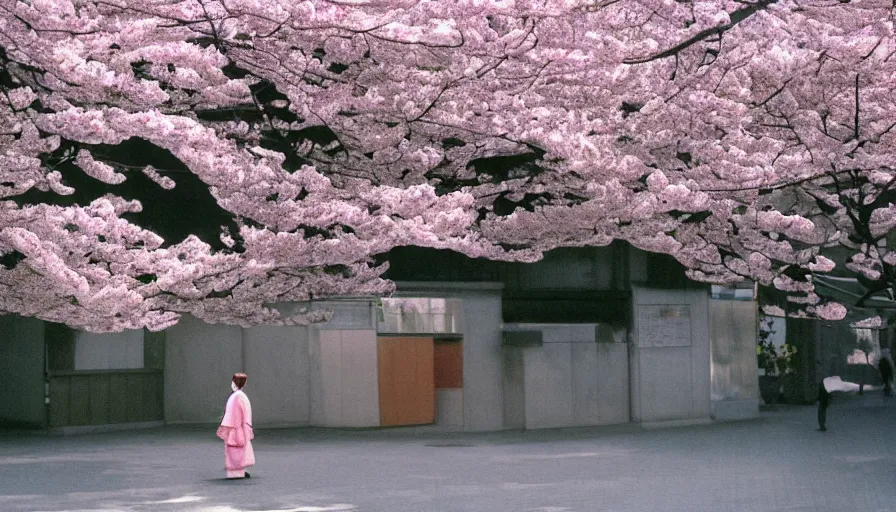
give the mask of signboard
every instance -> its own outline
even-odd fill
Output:
[[[689,305],[637,305],[638,346],[643,347],[682,347],[691,346],[691,322]]]

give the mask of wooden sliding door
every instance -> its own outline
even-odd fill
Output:
[[[377,342],[379,399],[381,426],[417,425],[435,423],[434,346],[432,337],[378,337]]]

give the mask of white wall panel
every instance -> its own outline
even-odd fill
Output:
[[[672,290],[635,287],[633,291],[634,317],[634,342],[631,361],[632,383],[632,420],[642,422],[681,420],[708,420],[711,412],[710,389],[710,356],[708,302],[708,290],[701,288],[690,290]]]
[[[307,425],[309,421],[309,398],[310,386],[309,369],[308,326],[258,326],[242,330],[245,356],[245,371],[249,377],[246,392],[251,395],[255,425],[260,427],[271,426],[292,426]]]
[[[80,370],[139,369],[144,367],[144,353],[143,348],[144,332],[141,328],[137,330],[129,330],[117,333],[95,333],[80,331],[75,332],[75,351],[74,370]]]
[[[595,370],[598,382],[597,404],[598,416],[596,424],[604,425],[630,422],[630,406],[628,345],[623,343],[596,343],[597,360]]]
[[[356,427],[365,427],[378,426],[380,422],[376,334],[375,330],[341,330],[341,391],[341,426]]]
[[[547,343],[540,347],[533,347],[525,350],[525,405],[526,427],[530,429],[564,427],[572,426],[574,422],[573,384],[571,350],[570,343]]]
[[[238,327],[205,323],[191,316],[184,316],[180,322],[166,331],[165,400],[165,420],[170,423],[210,423],[220,421],[227,399],[231,392],[230,386],[233,373],[245,370],[242,355],[242,329]],[[253,399],[251,387],[247,387],[246,393]]]

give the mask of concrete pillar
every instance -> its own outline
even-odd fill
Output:
[[[674,421],[681,422],[709,421],[711,411],[710,390],[710,347],[708,329],[708,292],[704,289],[674,290],[633,287],[633,342],[631,346],[631,387],[632,421],[650,423]]]
[[[500,288],[495,290],[468,290],[459,294],[463,301],[464,330],[463,335],[463,383],[464,429],[468,431],[489,431],[502,429],[504,420],[503,379],[502,374],[501,297]]]

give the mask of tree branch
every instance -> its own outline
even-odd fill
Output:
[[[703,30],[690,38],[664,51],[643,57],[627,59],[622,62],[626,64],[641,64],[677,55],[685,49],[714,35],[721,35],[757,12],[777,2],[777,0],[761,0],[761,1],[733,12],[729,13],[730,23],[716,27]]]
[[[855,102],[854,119],[854,134],[855,140],[859,140],[860,135],[859,126],[859,114],[860,110],[859,95],[859,74],[857,73],[855,77],[855,94],[854,98]]]

